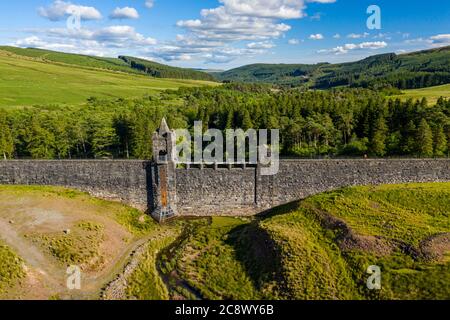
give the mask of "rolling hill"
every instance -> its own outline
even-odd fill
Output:
[[[182,68],[172,67],[147,60],[126,56],[119,56],[119,59],[123,61],[129,65],[133,70],[136,70],[157,78],[166,78],[189,79],[211,81],[215,81],[215,78],[206,72],[197,71],[192,69],[188,69]]]
[[[129,73],[147,74],[153,77],[160,78],[183,79],[214,81],[213,77],[207,73],[190,69],[181,68],[169,66],[146,60],[130,57],[121,56],[117,58],[108,58],[66,53],[58,52],[47,50],[32,48],[21,48],[5,46],[0,46],[0,50],[10,52],[20,56],[31,57],[46,62],[53,62],[74,65],[84,67],[88,67],[118,71]]]
[[[218,79],[223,81],[255,82],[272,84],[290,87],[304,85],[311,88],[324,89],[342,86],[377,88],[389,85],[401,89],[416,89],[450,83],[450,46],[440,48],[398,55],[393,53],[377,55],[356,62],[336,64],[329,64],[325,63],[313,65],[297,64],[292,65],[280,64],[254,64],[215,74]]]
[[[91,97],[106,98],[122,98],[142,96],[146,94],[154,94],[167,89],[177,89],[181,87],[190,87],[206,85],[216,85],[212,82],[182,79],[166,79],[150,77],[129,68],[126,63],[119,59],[107,59],[75,55],[70,55],[50,52],[48,56],[42,56],[43,52],[35,49],[22,51],[18,49],[22,54],[18,56],[15,52],[0,50],[0,106],[27,106],[47,104],[81,104]],[[29,55],[21,55],[25,52]]]

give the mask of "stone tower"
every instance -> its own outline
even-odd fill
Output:
[[[152,138],[153,144],[153,156],[154,166],[152,170],[153,198],[153,206],[152,217],[160,222],[172,217],[176,215],[176,170],[175,156],[176,148],[175,133],[170,130],[165,119],[163,118],[159,129],[154,133]]]

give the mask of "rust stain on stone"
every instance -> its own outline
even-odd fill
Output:
[[[161,203],[162,207],[167,207],[168,203],[168,192],[167,179],[167,175],[166,171],[167,171],[165,167],[161,167],[160,169],[160,173],[161,191]]]

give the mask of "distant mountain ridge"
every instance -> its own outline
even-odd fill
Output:
[[[252,64],[225,71],[217,70],[184,68],[174,67],[143,59],[129,56],[120,56],[116,58],[109,58],[59,52],[33,48],[23,48],[4,46],[0,46],[0,50],[17,55],[50,62],[136,74],[145,74],[157,78],[166,78],[192,80],[255,83],[264,83],[284,87],[304,87],[314,89],[327,89],[346,86],[377,89],[387,87],[392,87],[400,89],[416,89],[442,85],[450,83],[450,46],[398,55],[394,53],[376,55],[354,62],[335,64],[326,63],[310,64]]]
[[[117,58],[109,58],[59,52],[34,48],[22,48],[6,46],[0,46],[0,50],[6,51],[17,55],[41,60],[72,65],[117,71],[129,73],[147,74],[153,77],[160,78],[185,79],[196,80],[215,81],[215,78],[207,73],[190,69],[174,67],[142,59],[126,56],[120,56]]]
[[[166,78],[187,79],[198,80],[215,81],[215,78],[209,74],[205,72],[185,68],[173,67],[158,63],[148,60],[137,58],[129,56],[120,56],[118,57],[132,68],[132,69],[137,70],[158,78]]]
[[[342,86],[373,88],[388,86],[404,89],[415,89],[450,83],[450,46],[398,55],[394,53],[375,55],[359,61],[347,63],[336,64],[322,63],[313,65],[303,64],[257,64],[247,65],[220,73],[214,74],[218,80],[228,82],[241,82],[266,83],[288,87],[303,86],[316,89],[325,89]]]

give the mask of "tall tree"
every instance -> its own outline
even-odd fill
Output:
[[[434,136],[434,155],[438,157],[441,157],[446,155],[447,147],[447,140],[446,136],[442,127],[438,127]]]
[[[427,121],[423,118],[421,121],[417,130],[416,149],[419,156],[425,157],[429,157],[433,156],[433,136],[432,131]]]
[[[386,153],[386,142],[388,129],[384,117],[380,115],[377,118],[374,125],[370,151],[375,155],[380,156],[384,156]]]
[[[11,129],[9,125],[7,117],[6,112],[0,110],[0,155],[2,155],[5,160],[11,157],[14,151],[14,141]]]

